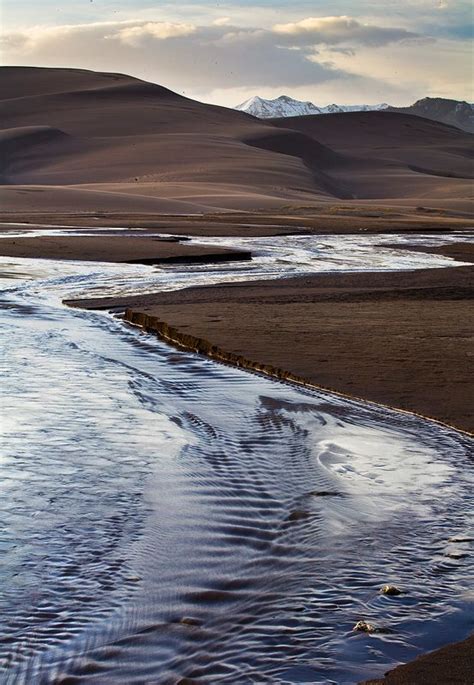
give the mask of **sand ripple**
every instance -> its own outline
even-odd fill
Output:
[[[7,379],[4,388],[5,439],[0,468],[3,486],[0,585],[0,681],[7,683],[237,683],[354,682],[413,656],[421,649],[465,636],[469,629],[469,601],[465,592],[471,561],[467,531],[469,438],[412,417],[271,381],[169,348],[108,316],[61,307],[60,297],[93,283],[95,270],[80,266],[65,276],[55,264],[51,280],[8,282],[2,318]],[[361,618],[384,630],[373,635],[354,633],[351,628]],[[379,587],[392,582],[404,591],[398,598],[379,594]]]

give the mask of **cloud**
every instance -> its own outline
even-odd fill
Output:
[[[184,36],[188,36],[196,31],[196,26],[189,24],[184,24],[165,22],[146,22],[148,23],[125,27],[106,37],[107,38],[117,39],[123,42],[132,45],[138,45],[142,40],[150,37],[155,39],[162,40]]]
[[[166,21],[150,17],[52,26],[36,26],[4,33],[2,55],[4,64],[72,67],[125,73],[163,85],[177,92],[202,99],[233,105],[255,94],[273,96],[285,93],[320,103],[335,101],[346,103],[388,101],[400,105],[429,93],[469,99],[469,49],[466,41],[452,40],[439,36],[434,47],[427,42],[427,32],[412,27],[398,28],[394,18],[390,27],[375,19],[370,22],[346,16],[306,18],[302,14],[293,21],[274,25],[275,19],[263,20],[259,14],[252,24],[213,15],[206,22],[180,15],[174,20],[166,15]],[[419,0],[433,5],[436,0]]]
[[[372,49],[368,47],[358,47],[356,58],[343,52],[335,53],[331,48],[321,50],[320,59],[330,58],[338,68],[346,74],[345,87],[353,92],[355,84],[360,84],[372,100],[386,101],[392,104],[407,104],[426,96],[470,100],[472,96],[471,46],[469,41],[462,42],[440,39],[434,44],[411,41],[403,45],[393,44],[378,48],[376,61]],[[328,89],[338,90],[338,84],[334,81],[327,84]],[[352,77],[348,77],[349,72],[353,72]],[[364,98],[363,89],[360,96]],[[355,101],[353,93],[350,98]]]
[[[0,41],[6,51],[5,55],[6,61],[15,53],[20,57],[34,54],[47,45],[54,49],[60,44],[70,40],[73,43],[86,33],[91,34],[100,34],[106,39],[108,31],[120,32],[123,27],[134,26],[136,22],[127,20],[119,22],[112,22],[108,21],[85,24],[68,24],[56,26],[32,26],[27,29],[0,33]]]
[[[84,36],[86,40],[93,37],[99,40],[117,40],[127,44],[136,46],[146,39],[165,40],[172,38],[188,36],[196,30],[196,26],[191,24],[164,22],[138,22],[131,20],[117,22],[97,22],[79,25],[42,26],[31,27],[28,31],[11,32],[0,35],[0,39],[5,48],[20,50],[33,53],[46,44],[53,46],[70,40],[73,47],[75,42]]]
[[[274,25],[273,31],[277,34],[288,39],[297,41],[304,44],[321,44],[334,45],[349,42],[375,47],[418,37],[418,35],[403,28],[390,28],[369,24],[364,24],[349,16],[333,16],[329,17],[311,17],[295,22]]]
[[[347,46],[349,47],[328,47],[327,49],[328,53],[347,55],[347,56],[354,57],[356,53],[355,49],[351,47]]]
[[[231,20],[230,17],[222,17],[215,19],[212,23],[213,25],[218,26],[223,26],[230,23]]]
[[[6,62],[12,64],[35,64],[45,66],[67,66],[124,72],[157,82],[180,92],[205,92],[216,88],[235,87],[285,86],[320,83],[333,78],[344,78],[338,69],[309,60],[306,52],[286,49],[279,36],[271,31],[260,28],[244,28],[223,23],[200,26],[183,23],[127,21],[117,22],[98,22],[89,24],[48,27],[34,27],[27,31],[11,33],[4,36]]]

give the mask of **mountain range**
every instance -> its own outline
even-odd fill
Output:
[[[278,117],[301,116],[338,113],[356,111],[376,111],[385,109],[389,107],[386,103],[375,105],[343,105],[331,104],[324,107],[320,107],[309,101],[300,101],[285,95],[281,96],[273,100],[263,98],[255,96],[238,105],[236,109],[260,118],[273,118]]]
[[[407,107],[392,107],[386,103],[371,105],[347,105],[331,104],[324,107],[318,106],[309,101],[300,101],[285,95],[272,100],[255,96],[238,105],[236,109],[262,119],[339,113],[365,111],[386,111],[401,112],[415,115],[456,126],[472,133],[474,132],[474,105],[467,102],[441,98],[424,98]]]
[[[431,98],[427,97],[417,101],[409,107],[389,108],[390,111],[402,113],[411,114],[447,124],[455,126],[471,133],[474,133],[474,104],[462,101],[440,98]]]

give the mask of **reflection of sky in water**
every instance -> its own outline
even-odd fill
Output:
[[[64,308],[60,299],[80,295],[152,290],[280,273],[276,259],[294,257],[303,270],[320,261],[313,256],[329,252],[327,263],[390,266],[390,250],[383,257],[372,248],[381,237],[319,237],[292,239],[250,240],[261,252],[254,264],[155,268],[146,266],[3,258],[0,263],[11,277],[2,281],[4,309],[1,314],[5,375],[2,391],[3,430],[1,571],[0,628],[0,678],[4,683],[57,682],[64,673],[75,675],[83,666],[90,683],[98,672],[113,683],[159,681],[166,670],[175,683],[198,665],[208,682],[241,683],[244,672],[249,682],[289,683],[298,681],[354,683],[450,639],[463,638],[469,630],[469,608],[465,594],[470,559],[449,559],[445,553],[469,549],[469,544],[448,542],[454,536],[465,537],[468,523],[470,439],[415,417],[276,382],[173,349],[124,325],[109,315]],[[350,629],[361,617],[394,631],[377,636],[356,636]],[[394,581],[407,592],[399,601],[379,597],[378,586]],[[181,617],[195,617],[203,629],[178,624]],[[205,593],[212,590],[224,599],[207,601]],[[431,256],[414,254],[426,266]]]

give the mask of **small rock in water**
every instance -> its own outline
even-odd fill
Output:
[[[455,536],[451,538],[450,537],[449,542],[454,543],[466,543],[474,541],[474,537],[464,536]]]
[[[375,626],[368,622],[361,620],[363,621],[358,621],[354,627],[353,626],[353,631],[372,633],[376,632],[376,630]]]
[[[402,594],[402,591],[394,585],[386,584],[381,587],[380,592],[385,595],[394,596],[396,596]]]
[[[132,582],[135,583],[140,581],[141,579],[141,577],[137,575],[132,574],[128,576],[124,579],[128,582]]]
[[[462,552],[447,552],[444,556],[454,559],[461,559],[465,558],[469,556],[468,553]]]
[[[179,622],[180,623],[185,625],[194,626],[199,626],[203,623],[198,619],[190,617],[182,617]]]
[[[292,512],[287,518],[288,521],[298,521],[309,518],[310,514],[308,513],[310,512],[297,510],[297,511]]]

